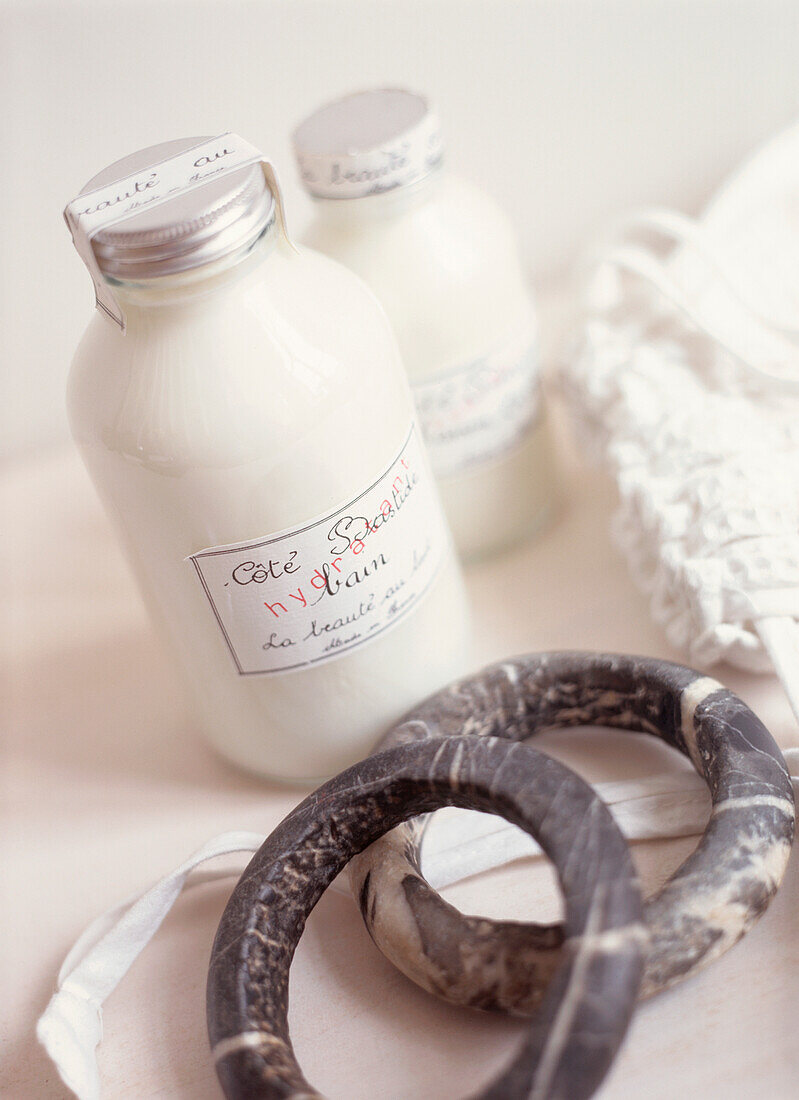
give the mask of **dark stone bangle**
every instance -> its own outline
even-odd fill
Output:
[[[207,985],[208,1028],[219,1079],[229,1100],[319,1097],[302,1075],[291,1045],[287,1022],[289,967],[308,915],[328,885],[354,855],[409,816],[451,805],[498,813],[535,837],[557,868],[565,904],[564,940],[556,973],[517,1057],[507,1071],[478,1096],[484,1100],[520,1100],[531,1096],[575,1100],[590,1096],[602,1080],[626,1031],[641,979],[644,945],[640,895],[628,847],[609,812],[588,784],[557,761],[529,747],[491,738],[477,740],[456,737],[399,746],[355,765],[318,789],[277,827],[248,865],[224,912],[213,947]],[[374,898],[367,877],[363,896]]]
[[[714,809],[697,849],[643,907],[650,940],[641,995],[647,997],[687,977],[734,945],[766,909],[783,876],[794,835],[793,789],[781,753],[763,724],[739,698],[715,681],[677,664],[645,658],[567,652],[528,656],[500,663],[454,685],[425,701],[385,738],[380,747],[457,733],[523,740],[544,729],[593,725],[653,734],[688,756],[710,789]],[[560,959],[563,927],[468,918],[443,900],[421,876],[419,861],[423,822],[403,824],[353,861],[349,877],[369,932],[380,950],[414,982],[452,1003],[525,1015],[535,1010]]]

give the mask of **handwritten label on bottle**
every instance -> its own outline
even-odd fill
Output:
[[[192,563],[240,675],[284,672],[331,660],[373,640],[402,620],[422,599],[436,576],[446,545],[446,535],[433,484],[425,465],[417,431],[413,427],[398,455],[377,479],[341,508],[311,522],[254,541],[204,550],[186,559]]]
[[[346,147],[334,153],[322,152],[312,144],[310,149],[302,139],[303,129],[317,117],[313,116],[295,132],[294,149],[303,182],[308,192],[319,198],[336,199],[354,199],[381,193],[418,182],[441,165],[443,157],[443,146],[438,115],[426,104],[423,112],[416,122],[390,137],[377,141],[371,148],[359,148],[355,151],[345,151]],[[387,91],[367,93],[367,98],[386,97],[379,108],[383,123],[390,133],[396,120],[391,110],[396,109],[393,97],[419,99],[406,93]],[[357,116],[357,108],[354,104],[351,109]]]
[[[506,345],[480,358],[445,371],[412,387],[420,423],[434,472],[439,478],[457,475],[500,457],[521,443],[540,413],[540,387],[536,347],[530,331],[526,329]]]

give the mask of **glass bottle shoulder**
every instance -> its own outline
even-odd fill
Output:
[[[304,240],[354,270],[373,290],[385,308],[397,336],[409,375],[415,380],[457,362],[483,354],[513,331],[531,323],[530,289],[525,280],[515,236],[508,218],[496,203],[470,182],[443,172],[411,194],[341,202],[321,202]]]
[[[161,300],[142,303],[135,293],[127,303],[128,327],[124,335],[100,314],[93,316],[73,361],[68,390],[69,419],[78,442],[94,443],[145,463],[233,465],[297,446],[299,441],[330,431],[339,410],[349,410],[345,417],[374,415],[386,402],[399,406],[409,401],[396,345],[385,315],[370,292],[353,275],[323,256],[279,246],[247,276],[205,293],[195,287],[192,294],[168,294]]]

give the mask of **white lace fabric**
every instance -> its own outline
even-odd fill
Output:
[[[779,250],[799,256],[799,128],[795,128],[767,147],[725,188],[698,223],[670,211],[646,211],[629,219],[595,255],[588,274],[582,341],[562,367],[559,379],[585,446],[611,469],[620,496],[612,530],[637,585],[649,596],[652,615],[692,663],[707,667],[723,659],[748,670],[768,671],[787,662],[776,658],[765,620],[799,618],[799,275]],[[785,201],[774,202],[775,187]]]
[[[772,668],[754,624],[761,615],[775,610],[762,598],[789,589],[794,607],[784,597],[777,605],[789,614],[799,612],[799,452],[796,441],[799,401],[786,395],[778,405],[734,391],[732,369],[723,388],[696,369],[696,341],[681,340],[674,331],[647,336],[641,322],[593,319],[587,324],[585,345],[564,372],[564,385],[583,437],[611,468],[620,494],[612,529],[638,586],[650,595],[652,616],[664,626],[672,644],[685,651],[690,661],[707,667],[723,658],[750,670],[766,671]],[[727,353],[710,351],[721,360]],[[685,323],[675,317],[675,328]]]

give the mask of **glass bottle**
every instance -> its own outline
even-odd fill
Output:
[[[165,176],[180,157],[213,163],[215,145],[208,139],[189,139],[145,149],[111,166],[88,183],[76,208],[83,215],[133,195],[143,210],[97,232],[90,243],[104,283],[124,314],[125,331],[98,310],[90,323],[73,361],[68,390],[70,426],[95,486],[123,542],[147,603],[162,627],[188,685],[205,735],[222,754],[250,770],[285,781],[318,780],[359,759],[405,710],[464,670],[467,612],[462,583],[414,419],[411,396],[390,326],[373,296],[353,274],[326,257],[291,246],[261,164],[221,173],[149,208],[140,202],[146,179]]]
[[[439,123],[423,97],[402,90],[382,89],[349,95],[322,108],[303,121],[294,133],[294,147],[304,185],[315,201],[313,219],[303,238],[308,245],[347,265],[371,287],[385,308],[395,332],[412,387],[420,421],[455,542],[464,558],[479,558],[517,542],[540,526],[551,510],[555,482],[550,442],[541,399],[535,317],[512,226],[494,201],[468,181],[444,170]]]

